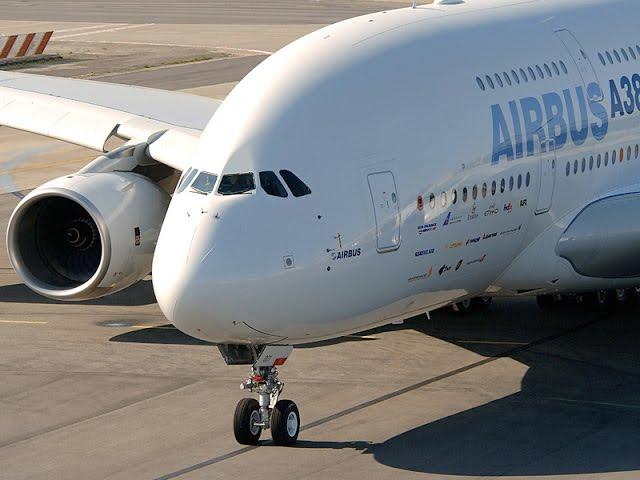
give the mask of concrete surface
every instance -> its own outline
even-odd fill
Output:
[[[79,304],[62,304],[39,297],[23,286],[9,265],[5,247],[6,220],[24,192],[52,178],[72,172],[96,156],[95,152],[9,129],[0,129],[0,479],[226,479],[230,478],[299,479],[545,478],[554,479],[640,479],[640,326],[637,309],[604,315],[574,307],[544,315],[531,300],[499,300],[489,313],[461,317],[445,312],[338,340],[296,349],[280,375],[287,385],[284,394],[299,404],[304,427],[297,447],[279,449],[266,442],[258,448],[240,447],[233,439],[231,420],[235,404],[244,394],[237,388],[247,372],[245,367],[225,367],[215,348],[170,328],[156,305],[149,279],[111,298]],[[361,7],[365,2],[208,2],[207,21],[231,4],[208,33],[195,25],[178,25],[202,3],[190,2],[179,19],[177,4],[159,0],[156,18],[148,19],[151,1],[144,0],[134,12],[118,10],[119,1],[66,3],[37,0],[27,3],[9,1],[15,22],[0,21],[0,28],[30,25],[35,17],[67,30],[66,35],[94,32],[53,42],[61,49],[82,43],[84,59],[67,57],[64,62],[37,66],[39,73],[88,76],[100,77],[105,80],[179,89],[222,99],[261,56],[255,50],[268,51],[313,27],[278,17],[278,8],[300,9],[293,21],[321,22]],[[156,44],[160,25],[94,33],[115,28],[112,22],[160,21],[172,22],[167,28],[183,47]],[[211,61],[187,62],[195,54],[226,54]],[[124,70],[110,66],[121,56],[128,58]],[[224,31],[231,33],[226,44],[218,43]],[[140,68],[140,60],[152,61],[151,68]],[[250,4],[256,15],[240,11]],[[111,22],[107,29],[96,22]],[[256,25],[269,19],[271,26]]]

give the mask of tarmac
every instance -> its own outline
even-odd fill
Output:
[[[273,447],[266,432],[259,447],[240,447],[232,436],[232,416],[236,401],[244,396],[238,386],[247,374],[247,367],[226,367],[215,347],[187,336],[169,326],[156,304],[149,278],[110,298],[76,304],[64,304],[39,297],[22,284],[9,265],[5,243],[6,223],[21,196],[45,181],[74,171],[97,156],[96,152],[9,129],[0,129],[0,479],[226,479],[230,478],[293,479],[430,479],[455,478],[640,479],[640,307],[606,314],[571,305],[554,313],[542,313],[532,299],[499,299],[489,312],[462,316],[445,311],[344,338],[297,348],[279,374],[286,385],[284,395],[300,406],[303,427],[298,445],[291,448]],[[23,71],[158,87],[223,98],[244,75],[271,52],[308,31],[337,19],[393,6],[386,2],[301,1],[172,3],[161,0],[137,2],[135,9],[119,0],[70,2],[35,0],[28,3],[14,2],[0,21],[0,31],[50,26],[58,31],[50,49],[63,59],[18,67]]]

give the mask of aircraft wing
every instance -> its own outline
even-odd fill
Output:
[[[155,160],[181,170],[187,167],[186,163],[198,144],[200,133],[222,102],[183,93],[83,80],[53,77],[0,71],[0,125],[35,133],[104,152],[106,141],[115,136],[122,139],[150,143],[147,152]]]

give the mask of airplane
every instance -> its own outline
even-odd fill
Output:
[[[640,3],[630,0],[437,0],[432,4],[398,9],[350,19],[313,32],[275,53],[244,78],[223,102],[145,88],[0,72],[0,124],[90,147],[103,154],[76,173],[53,180],[32,191],[18,204],[8,224],[7,243],[11,264],[27,286],[43,296],[59,300],[80,301],[112,294],[151,274],[161,312],[182,332],[216,344],[228,365],[251,365],[251,373],[241,386],[259,397],[240,400],[234,415],[234,434],[240,444],[255,444],[268,428],[276,445],[294,445],[300,432],[300,411],[294,402],[280,398],[284,386],[277,373],[297,345],[329,339],[396,322],[454,304],[463,309],[499,296],[536,296],[544,306],[558,294],[581,294],[603,304],[611,291],[634,288],[640,274],[640,157],[640,36],[624,20],[640,16]]]

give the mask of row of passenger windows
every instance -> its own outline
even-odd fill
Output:
[[[579,171],[584,173],[587,169],[591,171],[595,168],[600,168],[603,166],[613,165],[617,162],[622,163],[625,158],[625,149],[621,147],[619,151],[615,150],[610,153],[608,152],[595,156],[590,156],[588,161],[586,157],[582,158],[581,162],[574,160],[573,163],[569,161],[566,165],[566,176],[568,176],[572,173],[576,175]],[[633,158],[637,159],[640,155],[640,145],[635,144],[635,150],[630,146],[627,147],[626,152],[626,159],[630,160]]]
[[[620,49],[613,49],[612,53],[608,50],[597,54],[603,67],[607,65],[607,63],[611,65],[614,64],[614,60],[618,63],[622,63],[623,61],[628,62],[632,60],[637,60],[640,55],[640,45],[636,45],[635,51],[633,47],[624,47]]]
[[[559,76],[562,74],[567,75],[568,71],[566,64],[561,60],[557,63],[554,61],[549,64],[545,63],[541,66],[535,64],[535,68],[530,66],[526,68],[512,69],[510,73],[504,71],[502,75],[496,72],[493,76],[485,74],[484,79],[480,76],[476,77],[476,81],[479,88],[484,92],[487,88],[494,89],[498,87],[502,88],[506,86],[518,85],[521,83],[527,83],[530,81],[534,81],[548,77]]]
[[[500,181],[499,186],[497,180],[493,180],[490,185],[490,194],[492,197],[496,195],[499,187],[499,193],[503,193],[507,190],[512,191],[515,189],[519,190],[529,187],[531,182],[531,176],[529,172],[524,175],[519,173],[516,177],[511,176],[507,179],[503,177]],[[475,201],[480,194],[483,199],[489,195],[489,185],[485,181],[480,188],[477,184],[472,186],[470,196],[468,187],[463,187],[461,196],[461,200],[464,204],[470,199]],[[453,189],[449,197],[447,192],[440,192],[440,203],[441,207],[447,207],[449,201],[453,205],[458,204],[458,189]],[[436,195],[432,192],[429,196],[429,207],[433,210],[436,206]]]
[[[214,191],[218,178],[215,174],[190,168],[182,176],[175,193],[182,193],[188,186],[192,192],[207,195]],[[221,195],[234,195],[255,192],[256,186],[253,173],[239,173],[237,174],[229,174],[222,176],[218,188],[217,193]],[[259,172],[260,186],[269,195],[283,198],[287,198],[289,194],[276,173],[272,171]],[[295,198],[311,194],[311,190],[302,180],[289,170],[282,170],[278,172]]]

